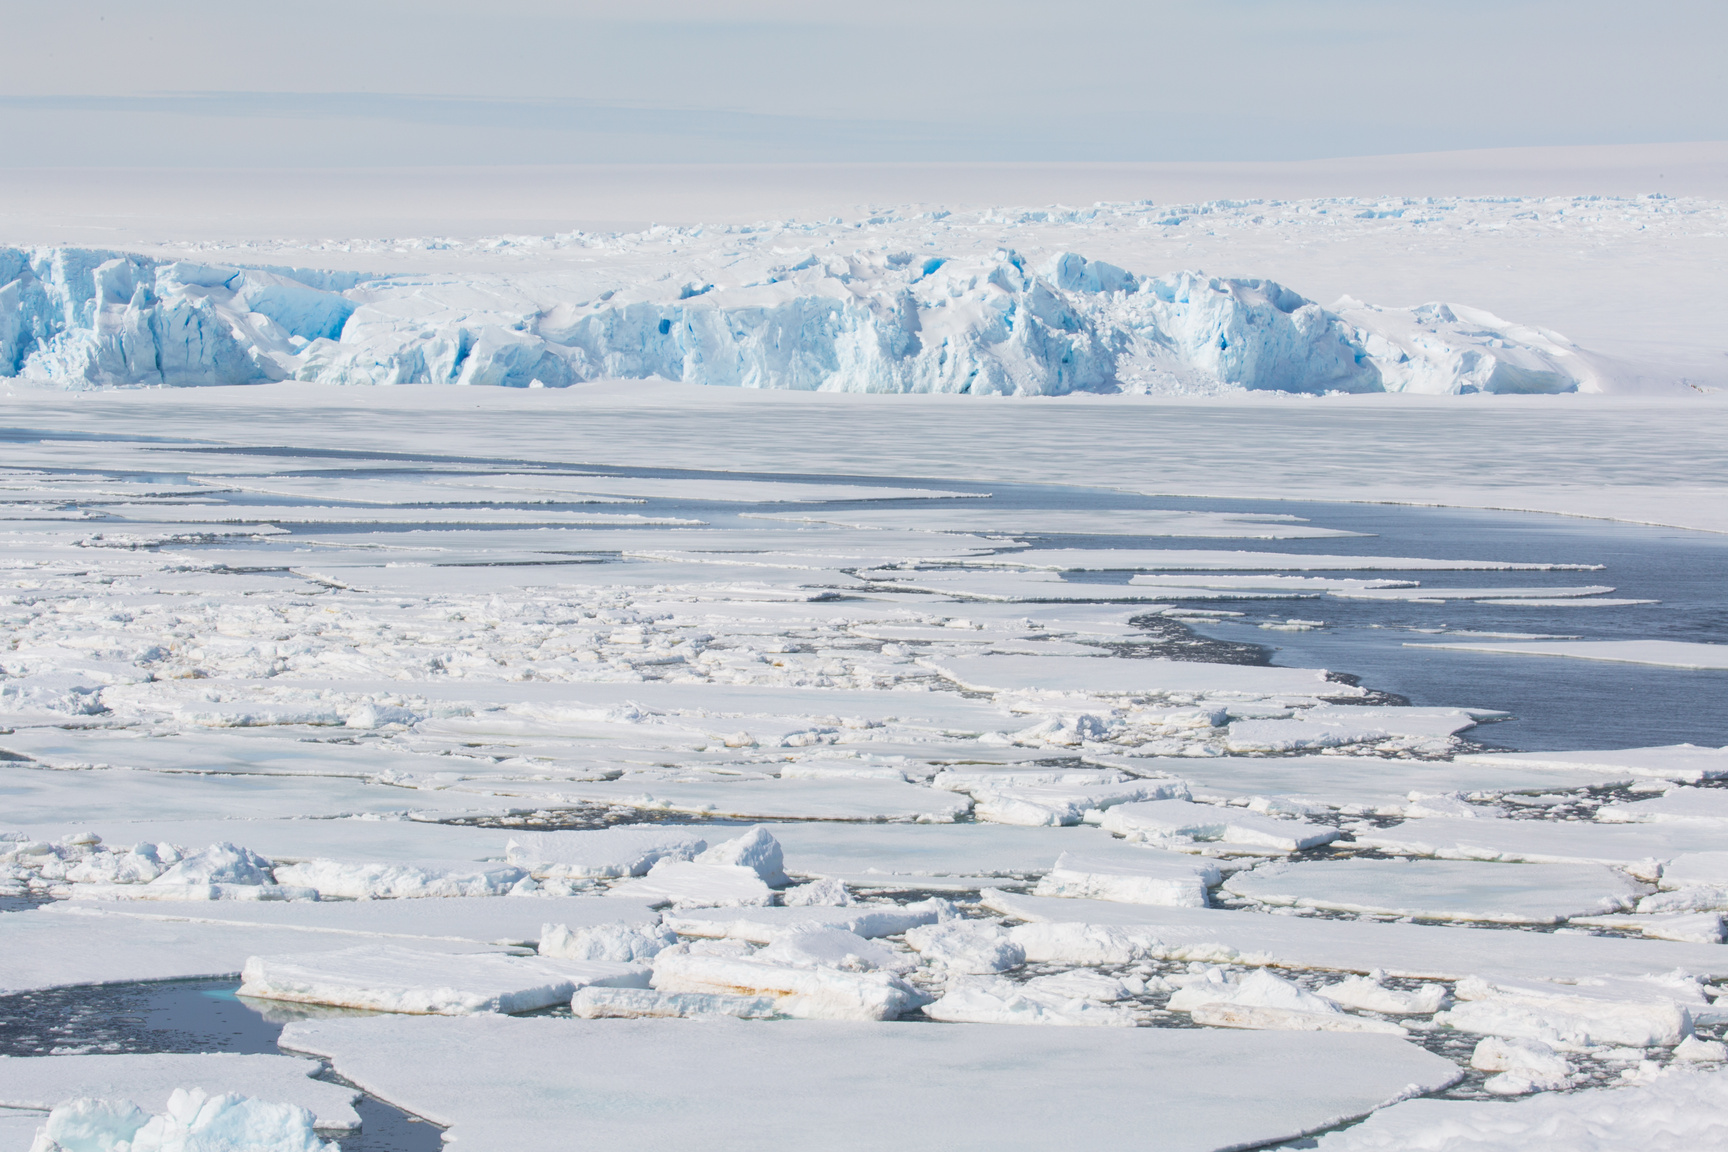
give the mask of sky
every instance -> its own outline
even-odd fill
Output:
[[[1728,139],[1728,4],[1721,0],[1031,0],[611,0],[271,0],[81,0],[76,5],[0,0],[8,63],[0,73],[0,166],[326,167],[641,162],[1282,160],[1534,145],[1649,143]]]

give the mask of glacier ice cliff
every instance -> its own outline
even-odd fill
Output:
[[[1329,310],[1270,280],[1209,277],[1193,271],[1149,278],[1066,251],[1033,265],[1011,249],[968,260],[890,251],[802,258],[757,268],[734,284],[658,280],[590,295],[563,274],[377,276],[274,266],[221,266],[86,249],[0,250],[0,374],[63,387],[227,385],[291,379],[336,384],[427,384],[559,387],[600,378],[657,378],[718,386],[860,392],[1055,395],[1079,392],[1207,393],[1243,389],[1305,393],[1398,391],[1427,393],[1600,391],[1612,382],[1599,362],[1556,333],[1509,323],[1479,309],[1439,302],[1408,309],[1374,307],[1347,297]]]

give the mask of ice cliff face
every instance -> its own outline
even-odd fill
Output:
[[[1346,298],[1330,311],[1269,280],[1210,278],[1192,271],[1151,279],[1067,252],[1033,266],[1009,249],[977,261],[882,251],[821,259],[807,253],[729,284],[655,282],[589,296],[561,276],[374,277],[291,268],[215,266],[80,249],[0,250],[0,372],[67,387],[237,384],[287,379],[340,384],[439,383],[559,387],[591,379],[656,377],[719,386],[861,392],[1056,395],[1077,392],[1209,392],[1248,389],[1300,392],[1553,392],[1601,389],[1602,374],[1566,339],[1454,304],[1384,310]]]

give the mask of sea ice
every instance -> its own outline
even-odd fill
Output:
[[[353,1106],[360,1092],[316,1077],[322,1066],[316,1061],[270,1054],[163,1054],[92,1054],[0,1058],[0,1107],[48,1110],[75,1098],[129,1099],[149,1104],[165,1100],[175,1089],[196,1087],[214,1094],[233,1093],[292,1104],[310,1110],[319,1129],[349,1131],[359,1128],[361,1120]]]
[[[1436,1090],[1459,1077],[1454,1064],[1395,1037],[1128,1028],[1078,1029],[786,1021],[773,1025],[716,1019],[697,1029],[682,1021],[381,1017],[296,1023],[284,1030],[284,1047],[329,1057],[338,1073],[416,1115],[450,1127],[452,1138],[476,1152],[550,1152],[567,1147],[572,1130],[601,1152],[639,1147],[646,1123],[666,1142],[735,1150],[804,1146],[819,1131],[825,1147],[847,1150],[890,1147],[1117,1147],[1143,1143],[1150,1124],[1170,1146],[1205,1152],[1263,1144],[1325,1129],[1411,1093]],[[1228,1086],[1245,1082],[1256,1085],[1246,1096]]]
[[[955,974],[995,974],[1020,967],[1026,959],[1023,949],[1014,942],[1009,931],[991,922],[966,919],[956,919],[912,928],[905,935],[906,943],[928,962]]]
[[[1630,777],[1651,777],[1692,783],[1728,775],[1728,750],[1687,744],[1625,749],[1542,752],[1491,752],[1460,754],[1455,758],[1457,763],[1505,766],[1528,769],[1615,773]]]
[[[660,859],[690,860],[707,847],[707,841],[685,829],[670,826],[616,827],[589,831],[523,832],[512,834],[506,849],[508,862],[529,871],[536,879],[606,878],[643,875]]]
[[[818,927],[839,928],[866,938],[896,935],[920,925],[932,924],[954,915],[952,906],[943,901],[932,899],[909,905],[870,905],[692,909],[668,911],[664,916],[664,925],[680,935],[705,938],[724,938],[767,944],[787,935]]]
[[[661,859],[642,878],[626,880],[609,890],[608,895],[659,904],[668,904],[677,909],[712,907],[741,907],[766,906],[772,903],[775,895],[753,867]]]
[[[1363,689],[1327,680],[1324,670],[1175,662],[1170,660],[1105,657],[1037,657],[1007,655],[956,657],[926,661],[937,673],[973,691],[1058,694],[1073,693],[1152,695],[1175,692],[1213,696],[1303,695],[1346,698],[1364,695]]]
[[[1697,642],[1657,640],[1610,640],[1600,641],[1478,642],[1430,642],[1405,646],[1517,655],[1561,657],[1651,665],[1697,670],[1728,669],[1728,645]]]
[[[378,1011],[449,1015],[526,1012],[567,1001],[577,987],[590,984],[631,987],[647,986],[648,968],[624,963],[529,958],[492,954],[454,956],[413,951],[390,945],[376,945],[329,952],[249,957],[242,972],[241,996]]]
[[[249,1152],[339,1152],[338,1144],[321,1142],[314,1129],[314,1116],[306,1108],[230,1093],[211,1096],[201,1088],[177,1089],[168,1098],[165,1114],[151,1115],[129,1100],[78,1098],[54,1107],[32,1147],[32,1152],[187,1152],[192,1149],[243,1149]]]
[[[1538,1148],[1582,1152],[1619,1152],[1634,1147],[1650,1152],[1690,1152],[1728,1140],[1728,1073],[1688,1071],[1670,1072],[1647,1084],[1545,1095],[1512,1104],[1446,1100],[1410,1100],[1376,1113],[1361,1125],[1319,1137],[1321,1152],[1518,1152]]]
[[[1035,888],[1036,895],[1076,897],[1120,902],[1195,907],[1208,905],[1207,889],[1220,883],[1220,872],[1214,863],[1188,855],[1148,849],[1136,855],[1117,854],[1104,858],[1065,851]]]
[[[1299,820],[1282,820],[1253,814],[1242,809],[1175,800],[1120,805],[1106,811],[1099,824],[1107,831],[1156,844],[1220,841],[1231,844],[1293,852],[1329,843],[1341,835],[1337,830]]]
[[[1673,1047],[1692,1032],[1692,1019],[1686,1005],[1661,996],[1658,985],[1645,990],[1646,999],[1629,1000],[1608,995],[1594,996],[1588,983],[1572,989],[1564,985],[1529,982],[1504,985],[1477,977],[1459,981],[1455,991],[1460,1003],[1436,1016],[1435,1021],[1459,1030],[1501,1037],[1533,1039],[1572,1050],[1605,1045]]]
[[[779,1012],[796,1018],[830,1020],[892,1020],[926,1002],[926,998],[895,975],[879,971],[848,971],[836,968],[793,966],[748,959],[696,954],[677,946],[654,957],[652,988],[661,992],[759,996],[773,996]]]
[[[1619,871],[1597,864],[1502,864],[1467,861],[1357,858],[1331,861],[1271,862],[1231,875],[1222,885],[1227,892],[1267,904],[1370,914],[1388,914],[1425,919],[1548,924],[1570,917],[1628,910],[1648,888]]]
[[[771,996],[748,996],[700,993],[672,993],[640,988],[615,988],[587,986],[577,990],[571,1001],[571,1014],[582,1019],[728,1016],[744,1019],[770,1019],[780,1014],[777,997]]]
[[[536,950],[538,955],[562,959],[624,963],[646,961],[676,941],[676,935],[651,920],[633,923],[623,921],[573,928],[561,923],[549,923],[543,926]]]
[[[1393,853],[1468,861],[1497,861],[1509,863],[1598,863],[1628,869],[1634,876],[1654,880],[1661,862],[1690,852],[1711,850],[1719,841],[1719,833],[1707,824],[1614,825],[1528,820],[1495,820],[1432,817],[1405,821],[1392,827],[1359,829],[1354,833],[1357,845]]]
[[[1019,984],[1007,979],[971,976],[952,980],[940,998],[922,1009],[927,1017],[943,1022],[969,1024],[1055,1025],[1118,1027],[1135,1027],[1136,1019],[1130,1012],[1089,997],[1069,995],[1058,989],[1034,987],[1033,981]]]

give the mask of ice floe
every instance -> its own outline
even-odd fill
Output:
[[[492,954],[454,956],[410,950],[390,945],[374,945],[326,952],[250,957],[243,970],[240,996],[386,1012],[451,1015],[485,1012],[515,1013],[530,1011],[568,1001],[577,987],[591,984],[631,987],[645,986],[650,972],[645,966],[601,961],[530,958]]]
[[[1650,888],[1619,871],[1597,864],[1503,864],[1468,861],[1357,858],[1337,861],[1271,862],[1231,875],[1223,884],[1224,891],[1268,905],[1416,917],[1421,919],[1548,924],[1579,915],[1594,915],[1629,910]]]
[[[153,1115],[129,1100],[80,1098],[58,1105],[49,1114],[32,1147],[32,1152],[173,1152],[197,1148],[267,1149],[271,1152],[339,1152],[337,1143],[322,1141],[316,1133],[313,1114],[304,1108],[229,1092],[212,1096],[201,1088],[175,1089],[168,1099],[165,1112]]]
[[[1414,1092],[1437,1090],[1460,1075],[1454,1064],[1395,1037],[1123,1028],[1081,1029],[789,1021],[771,1026],[715,1018],[696,1030],[680,1020],[443,1019],[388,1017],[369,1020],[302,1022],[285,1029],[283,1046],[330,1058],[339,1073],[414,1114],[451,1127],[452,1137],[477,1151],[546,1152],[567,1146],[569,1131],[580,1128],[593,1148],[612,1150],[636,1146],[649,1120],[666,1141],[710,1140],[715,1131],[747,1132],[752,1146],[795,1146],[819,1130],[837,1148],[948,1144],[1109,1146],[1143,1141],[1151,1123],[1167,1138],[1201,1150],[1251,1146],[1322,1130]],[[1224,1076],[1249,1080],[1257,1086],[1251,1097],[1220,1096]],[[569,1068],[584,1068],[580,1092],[570,1086]],[[643,1094],[645,1086],[671,1083],[678,1091]]]

